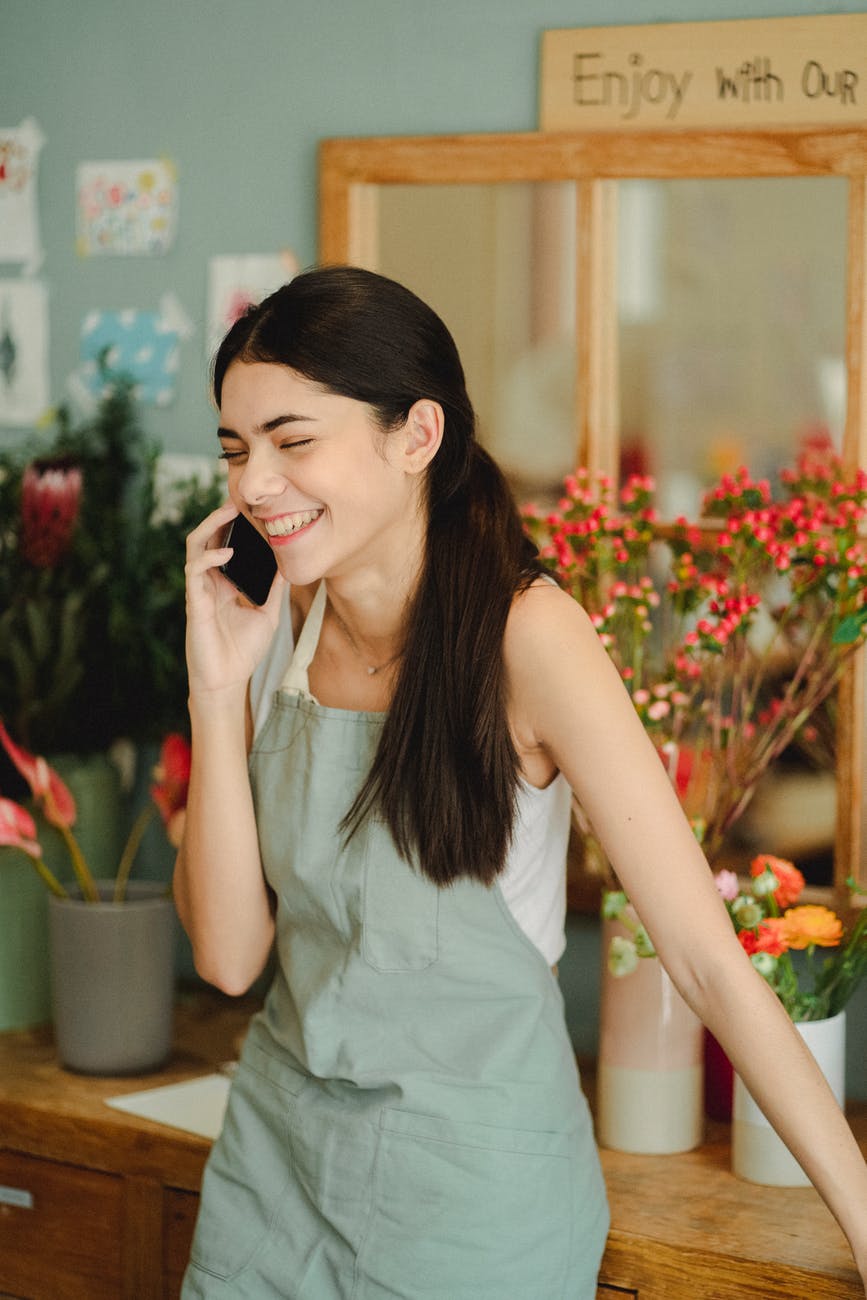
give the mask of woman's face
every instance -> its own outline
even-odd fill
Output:
[[[400,459],[400,437],[383,435],[366,403],[330,393],[286,367],[275,364],[234,362],[227,370],[222,387],[219,436],[228,469],[228,490],[232,501],[271,543],[281,573],[289,583],[304,585],[325,577],[337,577],[363,567],[389,567],[418,526],[418,477],[405,473]]]

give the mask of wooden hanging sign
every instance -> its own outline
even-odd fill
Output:
[[[851,125],[867,123],[867,13],[769,19],[550,30],[542,35],[539,129],[547,131],[617,129],[708,128]]]

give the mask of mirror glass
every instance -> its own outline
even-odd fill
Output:
[[[374,268],[412,288],[439,313],[453,334],[464,364],[469,392],[477,414],[480,439],[506,471],[519,500],[558,486],[575,465],[576,305],[576,188],[571,182],[432,185],[383,185],[376,188],[376,236],[370,259]]]
[[[620,181],[617,186],[617,298],[621,472],[653,473],[662,517],[697,516],[702,493],[719,475],[744,463],[755,476],[776,480],[779,469],[792,463],[805,437],[825,431],[839,451],[845,419],[847,180],[802,178]],[[439,312],[457,340],[479,422],[480,437],[505,468],[519,501],[555,502],[577,456],[576,186],[570,182],[484,184],[392,184],[369,187],[373,210],[367,264],[413,288]],[[720,859],[739,870],[766,847],[803,865],[812,884],[831,883],[835,832],[834,706],[828,705],[811,746],[791,749],[766,776],[752,806],[735,827]]]
[[[779,491],[779,469],[791,465],[807,441],[826,440],[841,451],[845,413],[847,181],[829,178],[788,179],[629,181],[618,186],[618,310],[621,473],[652,473],[657,481],[657,504],[663,518],[697,517],[706,487],[742,464]],[[771,845],[779,856],[797,860],[811,884],[831,884],[836,826],[835,705],[833,698],[817,713],[805,735],[769,769],[745,814],[736,822],[718,859],[721,863],[743,872],[753,856]]]
[[[624,181],[618,187],[618,317],[619,321],[621,456],[624,471],[650,472],[657,478],[659,510],[664,517],[697,517],[702,491],[723,473],[746,463],[754,477],[775,481],[780,468],[792,463],[805,438],[825,430],[840,451],[845,417],[847,182],[844,178],[803,178]]]

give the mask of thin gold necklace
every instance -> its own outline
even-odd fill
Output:
[[[393,665],[401,656],[403,650],[399,650],[387,660],[378,665],[371,665],[367,662],[350,629],[334,606],[329,600],[330,608],[339,627],[345,636],[351,648],[364,667],[368,675],[373,676],[378,674]]]

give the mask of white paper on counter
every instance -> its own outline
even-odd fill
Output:
[[[225,1073],[215,1073],[187,1081],[129,1094],[106,1098],[107,1105],[173,1127],[189,1131],[214,1140],[221,1132],[231,1080]]]

